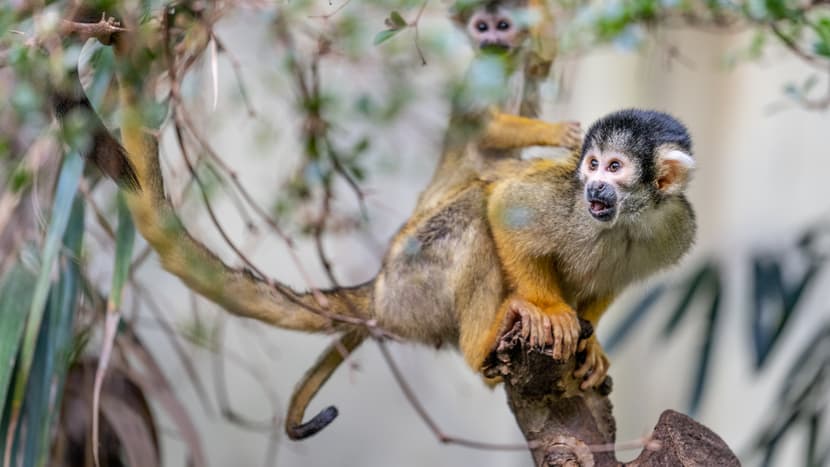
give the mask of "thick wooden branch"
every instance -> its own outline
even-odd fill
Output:
[[[615,466],[624,465],[633,467],[662,466],[740,466],[738,459],[718,435],[685,415],[669,410],[662,414],[646,447],[634,461],[623,465],[617,461],[613,450],[616,428],[610,400],[611,382],[609,377],[599,388],[586,391],[579,389],[580,380],[574,379],[573,372],[579,362],[579,355],[563,363],[553,363],[550,354],[536,350],[526,351],[518,324],[503,336],[496,354],[498,363],[490,369],[491,375],[500,375],[503,379],[510,407],[530,447],[536,466]]]

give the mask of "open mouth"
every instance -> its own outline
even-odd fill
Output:
[[[609,221],[613,218],[615,211],[615,206],[607,203],[605,201],[598,199],[590,199],[589,202],[589,211],[594,218],[601,221]]]

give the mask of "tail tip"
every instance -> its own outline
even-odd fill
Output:
[[[300,440],[305,439],[314,435],[330,424],[339,414],[338,409],[334,406],[329,406],[321,411],[307,422],[296,425],[290,425],[286,426],[287,435],[293,440]]]

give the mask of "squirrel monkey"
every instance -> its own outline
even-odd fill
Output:
[[[685,127],[670,115],[654,111],[626,110],[608,115],[594,124],[587,133],[580,158],[563,161],[539,160],[518,169],[512,174],[495,173],[486,213],[512,295],[501,306],[489,334],[473,337],[472,350],[462,351],[480,361],[490,353],[493,341],[517,319],[522,319],[522,331],[531,344],[553,347],[554,359],[567,359],[578,350],[586,352],[585,362],[575,371],[575,376],[583,378],[582,389],[600,385],[607,373],[608,361],[595,335],[579,342],[579,317],[587,320],[596,328],[599,319],[615,297],[625,286],[679,260],[692,245],[696,228],[694,212],[683,194],[695,166],[691,153],[691,140]]]
[[[518,158],[520,149],[532,146],[552,146],[578,150],[581,143],[581,129],[578,122],[562,122],[550,123],[536,120],[539,110],[538,84],[547,77],[552,55],[547,62],[547,68],[540,69],[536,43],[541,39],[532,33],[544,22],[552,23],[546,8],[539,0],[493,0],[456,7],[452,19],[468,38],[475,52],[475,57],[459,90],[454,97],[448,128],[444,141],[441,158],[430,183],[420,196],[415,211],[415,215],[428,211],[443,202],[447,195],[477,178],[484,169],[496,161],[508,158]]]
[[[576,151],[581,143],[581,129],[578,122],[549,123],[531,118],[538,116],[538,83],[546,78],[552,61],[555,39],[551,34],[542,35],[539,30],[550,30],[553,22],[548,10],[539,0],[493,0],[457,7],[451,18],[470,40],[476,55],[454,100],[441,158],[431,181],[420,197],[412,217],[416,219],[430,216],[448,198],[478,179],[482,172],[498,160],[518,158],[520,149],[534,145],[563,147]],[[339,412],[331,405],[303,424],[304,411],[313,397],[351,351],[365,339],[365,333],[351,332],[332,343],[297,385],[292,395],[286,420],[286,431],[291,439],[302,439],[314,434],[333,421]]]
[[[595,123],[588,131],[582,153],[563,160],[505,161],[494,165],[483,177],[448,199],[432,216],[411,220],[395,238],[375,283],[376,307],[374,316],[382,323],[398,320],[402,327],[393,331],[429,341],[444,333],[456,339],[462,353],[474,370],[487,372],[499,337],[521,319],[523,336],[532,346],[551,347],[554,359],[567,359],[578,350],[585,353],[585,361],[575,372],[585,389],[599,385],[607,374],[608,362],[595,334],[580,342],[579,317],[595,326],[616,295],[629,284],[677,262],[692,245],[696,228],[694,212],[683,194],[694,170],[690,138],[684,125],[669,115],[653,111],[629,110],[612,113]],[[288,434],[295,439],[313,435],[337,416],[336,408],[328,407],[306,424],[300,424],[305,406],[342,360],[333,345],[294,393],[287,425]],[[340,344],[351,351],[354,337],[348,333]],[[477,216],[478,209],[486,210],[486,222]],[[417,310],[405,304],[421,303]]]

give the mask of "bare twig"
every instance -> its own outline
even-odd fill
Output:
[[[233,53],[227,48],[222,40],[212,30],[211,35],[218,48],[219,52],[224,53],[230,63],[235,75],[239,90],[248,111],[249,116],[253,118],[257,118],[258,114],[250,100],[250,98],[243,80],[241,70],[241,66],[239,61]]]
[[[203,408],[208,415],[212,417],[215,413],[204,385],[199,377],[195,366],[177,337],[177,332],[166,316],[148,288],[138,281],[131,277],[131,283],[138,295],[144,303],[160,326],[188,376],[195,390]]]
[[[428,413],[416,396],[414,391],[408,383],[392,357],[384,341],[377,339],[377,343],[381,351],[382,356],[390,369],[399,387],[404,394],[411,406],[415,409],[419,416],[438,440],[442,443],[449,444],[455,444],[475,449],[509,451],[526,450],[533,447],[526,443],[505,444],[481,442],[464,438],[446,435]]]
[[[106,16],[106,14],[102,14],[101,20],[96,23],[84,23],[67,20],[61,20],[60,26],[57,32],[64,36],[77,35],[80,39],[84,41],[90,38],[94,38],[98,40],[102,43],[107,44],[111,42],[111,36],[116,33],[127,31],[127,29],[121,27],[119,22],[115,18]]]
[[[420,8],[414,21],[410,25],[414,28],[415,32],[415,41],[414,39],[415,46],[422,63],[422,66],[426,66],[427,62],[424,54],[420,47],[419,40],[419,23],[423,13],[427,5],[429,0],[425,0]]]
[[[352,0],[345,0],[335,9],[329,13],[325,14],[317,15],[310,15],[309,18],[313,18],[320,19],[324,20],[324,21],[329,19],[338,13],[346,7]],[[331,6],[331,1],[330,4]]]

